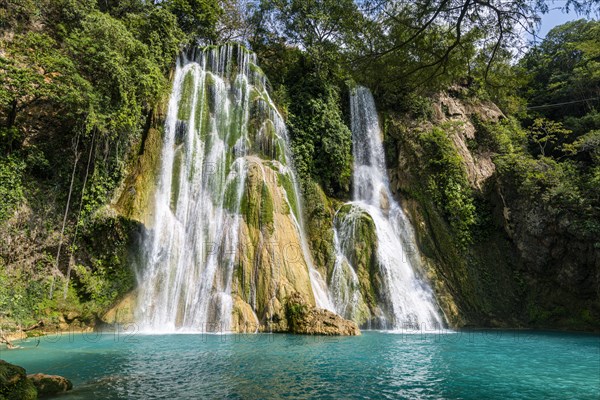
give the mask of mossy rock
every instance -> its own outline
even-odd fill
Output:
[[[0,360],[0,400],[33,400],[38,398],[38,393],[35,386],[27,377],[25,369],[2,360]]]
[[[299,293],[295,292],[286,298],[285,313],[290,333],[317,335],[337,336],[341,335],[346,336],[355,336],[361,334],[356,323],[345,319],[330,311],[310,306]]]
[[[365,211],[352,204],[346,204],[341,207],[337,214],[334,222],[339,229],[344,225],[352,225],[353,235],[352,246],[343,250],[354,269],[358,277],[362,299],[369,310],[371,317],[377,316],[380,312],[378,304],[381,297],[382,280],[377,255],[378,241],[375,224],[371,216]],[[362,323],[364,319],[365,310],[363,310]]]
[[[293,181],[289,174],[285,173],[278,173],[277,176],[278,181],[278,185],[282,187],[285,191],[287,200],[292,211],[297,218],[299,218],[299,211],[296,197],[296,193]]]
[[[272,234],[274,229],[273,225],[274,219],[273,199],[268,187],[266,183],[263,181],[261,192],[260,215],[260,225],[265,228],[268,232]]]
[[[61,376],[53,375],[48,375],[39,373],[37,374],[29,375],[28,379],[35,387],[39,396],[42,397],[48,396],[52,396],[72,390],[73,386],[71,381]]]
[[[190,116],[191,112],[192,106],[193,93],[195,89],[193,72],[189,71],[185,76],[183,82],[183,87],[179,103],[178,112],[178,120],[188,120]]]
[[[335,208],[332,200],[327,197],[320,185],[313,181],[309,181],[304,184],[304,207],[306,226],[308,230],[308,235],[316,266],[324,276],[330,278],[335,264],[335,251],[333,243],[333,218],[335,214]]]

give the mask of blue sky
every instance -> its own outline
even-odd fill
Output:
[[[577,15],[572,9],[568,14],[558,8],[564,5],[565,1],[556,1],[549,4],[550,8],[550,12],[548,14],[542,15],[541,27],[537,35],[542,38],[554,27],[562,24],[568,21],[574,20],[582,18],[586,18],[585,16]]]

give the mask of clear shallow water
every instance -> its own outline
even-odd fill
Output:
[[[382,398],[439,399],[600,399],[600,337],[596,335],[502,331],[482,331],[426,335],[374,332],[365,332],[359,337],[332,338],[284,335],[149,335],[81,334],[42,338],[21,343],[24,349],[0,352],[0,358],[25,367],[29,373],[41,372],[68,376],[75,385],[74,391],[59,398],[72,399],[141,399],[252,398]]]

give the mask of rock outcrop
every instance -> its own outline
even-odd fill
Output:
[[[121,299],[117,304],[108,311],[101,317],[101,321],[106,324],[130,324],[135,322],[134,312],[137,306],[137,302],[138,298],[136,289]]]
[[[434,110],[434,123],[438,125],[446,123],[455,123],[449,133],[454,145],[462,160],[466,170],[469,181],[474,188],[481,189],[485,181],[493,175],[495,168],[490,152],[472,152],[469,148],[469,142],[476,140],[476,128],[473,122],[473,118],[488,122],[497,122],[505,117],[500,109],[494,104],[490,102],[479,102],[475,104],[459,100],[446,93],[441,93],[434,100],[433,106]]]
[[[340,208],[334,220],[338,230],[343,226],[350,227],[352,234],[352,240],[348,240],[346,246],[343,250],[350,264],[346,268],[354,268],[359,284],[360,293],[356,306],[357,307],[344,317],[351,318],[361,326],[377,326],[378,319],[384,316],[378,302],[382,297],[382,280],[377,250],[378,242],[375,225],[371,216],[366,212],[347,203]],[[350,280],[347,285],[352,285]],[[345,273],[347,279],[348,273]]]
[[[14,365],[0,359],[0,399],[5,400],[32,400],[37,399],[38,393],[32,381],[28,379],[24,368]]]
[[[388,142],[397,158],[389,162],[393,168],[389,171],[392,190],[405,210],[414,227],[425,273],[433,288],[447,320],[452,327],[473,326],[492,326],[496,327],[521,326],[517,310],[521,301],[518,296],[521,289],[517,269],[518,262],[516,252],[501,232],[490,230],[477,233],[477,244],[463,250],[442,209],[435,202],[429,182],[428,169],[431,161],[424,147],[423,136],[436,129],[442,130],[450,144],[449,151],[460,163],[469,186],[463,191],[481,204],[485,204],[496,170],[491,151],[478,143],[484,142],[477,122],[495,124],[506,118],[494,104],[466,97],[457,87],[449,92],[439,94],[432,99],[433,115],[427,120],[416,120],[397,117],[388,118],[385,125]],[[493,213],[486,204],[482,209],[489,214]]]
[[[286,304],[285,311],[290,333],[316,335],[339,336],[353,336],[360,335],[360,330],[355,322],[347,320],[332,312],[314,307],[308,304],[299,293],[292,293],[286,300]]]
[[[446,317],[452,326],[527,327],[597,330],[600,312],[597,285],[600,274],[600,252],[594,246],[595,238],[584,238],[562,210],[545,210],[542,200],[528,199],[519,194],[519,189],[505,179],[495,163],[502,150],[496,142],[498,133],[519,136],[518,127],[505,118],[500,110],[490,102],[480,101],[455,88],[447,93],[442,93],[432,98],[433,115],[426,121],[387,115],[385,125],[388,150],[397,157],[390,160],[390,183],[415,228],[427,275]],[[469,186],[466,190],[476,209],[476,222],[472,228],[473,241],[462,249],[443,211],[432,199],[432,190],[427,187],[429,159],[423,146],[422,136],[435,129],[442,130],[451,143],[450,152],[462,164]]]
[[[296,206],[294,189],[287,175],[280,173],[272,162],[252,156],[247,156],[248,172],[242,210],[244,220],[241,227],[240,236],[243,241],[238,255],[237,270],[233,278],[232,296],[236,299],[234,306],[234,330],[244,332],[257,330],[266,331],[286,331],[287,327],[285,312],[283,307],[284,301],[291,293],[298,293],[308,305],[315,307],[308,266],[302,250],[301,233],[296,222]]]

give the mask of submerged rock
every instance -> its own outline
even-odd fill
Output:
[[[46,396],[53,395],[65,392],[71,390],[73,387],[71,381],[61,376],[53,375],[48,375],[39,373],[37,374],[28,375],[27,377],[35,387],[39,396]]]
[[[25,369],[2,360],[0,360],[0,399],[13,400],[30,400],[37,399],[38,394],[34,385],[27,377]]]
[[[354,321],[347,320],[336,314],[330,311],[313,307],[306,303],[302,296],[298,293],[294,293],[288,297],[286,305],[286,316],[288,323],[290,333],[334,336],[338,335],[349,336],[355,336],[361,334],[357,325]]]

